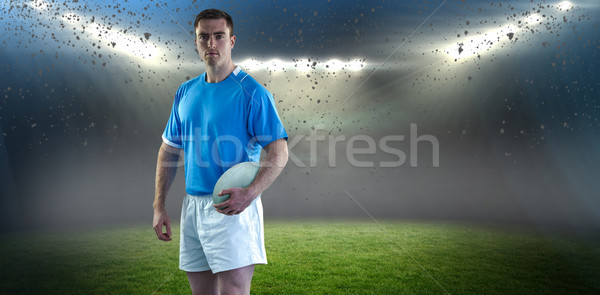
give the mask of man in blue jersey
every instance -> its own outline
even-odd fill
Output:
[[[169,217],[165,208],[165,198],[175,176],[180,150],[184,151],[186,194],[182,205],[180,244],[180,268],[186,272],[193,294],[249,294],[255,264],[267,264],[264,241],[261,195],[275,180],[287,162],[287,134],[279,117],[271,94],[251,77],[233,63],[230,55],[237,39],[233,34],[233,21],[227,13],[213,8],[201,12],[195,19],[196,48],[206,67],[205,73],[182,84],[176,93],[171,114],[163,134],[163,142],[159,151],[157,163],[153,226],[159,239],[170,242],[172,236]],[[216,181],[231,166],[244,161],[259,161],[262,148],[267,154],[254,181],[246,188],[231,188],[223,190],[220,195],[230,194],[230,199],[217,205],[213,204],[211,195]]]

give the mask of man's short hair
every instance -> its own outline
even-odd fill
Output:
[[[229,27],[230,31],[230,36],[234,35],[233,34],[233,21],[231,16],[227,13],[221,10],[215,9],[207,9],[202,11],[197,15],[197,16],[194,23],[194,31],[195,33],[197,27],[200,20],[205,19],[225,19],[228,27]]]

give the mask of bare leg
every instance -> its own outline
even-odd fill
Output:
[[[207,294],[212,295],[219,295],[218,284],[218,277],[210,271],[204,271],[202,272],[186,272],[191,289],[193,295]]]
[[[228,271],[217,273],[218,279],[218,287],[220,295],[249,295],[250,291],[251,283],[254,270],[254,265],[244,267]]]

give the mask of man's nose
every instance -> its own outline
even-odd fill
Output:
[[[215,47],[216,42],[215,37],[211,36],[210,35],[208,42],[208,46],[212,48],[213,47]]]

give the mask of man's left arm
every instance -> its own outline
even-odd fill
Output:
[[[230,188],[221,191],[220,195],[230,194],[230,198],[226,201],[222,203],[213,205],[218,212],[227,215],[235,215],[244,211],[252,202],[256,198],[270,186],[279,175],[285,166],[288,160],[288,152],[287,141],[283,138],[274,141],[265,146],[266,157],[259,170],[253,182],[246,188]]]

